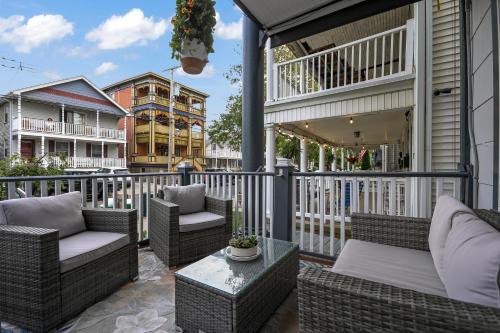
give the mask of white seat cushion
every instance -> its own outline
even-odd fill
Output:
[[[102,257],[129,244],[129,236],[126,234],[106,232],[86,231],[59,240],[59,252],[61,273],[65,272],[84,265]]]
[[[425,293],[447,297],[445,288],[438,275],[431,256],[430,252],[385,245],[351,239],[346,244],[334,266],[330,270],[336,273],[350,276]]]
[[[225,217],[209,212],[205,211],[196,213],[181,215],[179,217],[179,232],[189,232],[198,230],[202,230],[206,229],[211,228],[225,224]]]

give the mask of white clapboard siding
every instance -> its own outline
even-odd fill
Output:
[[[372,87],[368,89],[356,90],[349,93],[341,94],[328,94],[321,96],[272,105],[266,105],[265,110],[265,123],[280,123],[334,117],[360,113],[375,112],[404,108],[413,107],[414,103],[412,84],[412,79],[408,79],[397,83],[385,85],[382,87]]]
[[[432,74],[433,90],[437,89],[452,88],[451,94],[442,94],[432,99],[432,171],[445,171],[456,170],[460,157],[460,55],[459,32],[459,2],[455,0],[434,0],[432,24],[433,30]]]

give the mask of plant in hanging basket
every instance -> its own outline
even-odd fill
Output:
[[[173,33],[170,45],[172,49],[172,58],[180,60],[183,69],[186,73],[193,74],[200,74],[208,61],[208,54],[214,52],[213,45],[213,35],[216,22],[215,15],[215,1],[211,0],[176,0],[176,14],[172,19]]]
[[[355,163],[358,159],[358,157],[356,156],[350,156],[346,157],[346,160],[351,163]]]

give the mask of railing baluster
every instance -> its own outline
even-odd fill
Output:
[[[390,36],[391,36],[390,47],[390,58],[389,56],[390,62],[390,75],[394,74],[393,73],[393,57],[394,39],[394,33],[391,33]]]
[[[381,62],[382,60],[381,69],[381,77],[385,76],[385,45],[386,35],[382,36],[382,57]]]
[[[362,57],[362,44],[358,44],[358,83],[361,82],[361,75]]]
[[[32,197],[33,193],[33,185],[32,181],[26,181],[25,184],[25,191],[26,197]],[[69,189],[70,187],[70,192],[74,191],[74,181],[72,180],[70,180],[70,184]],[[73,182],[73,189],[71,189],[71,182]]]
[[[263,237],[267,237],[266,226],[267,228],[267,211],[266,213],[267,207],[267,181],[266,176],[262,176],[261,178],[262,184],[262,217],[261,221],[262,221],[261,229],[262,235]]]
[[[247,224],[248,228],[248,234],[251,235],[253,234],[253,217],[254,217],[252,213],[254,200],[253,191],[254,187],[253,186],[253,178],[250,174],[250,176],[247,176],[248,184],[248,198],[247,196],[248,204],[248,210],[247,208],[248,217],[247,221],[249,222]]]
[[[453,195],[457,200],[461,200],[460,189],[460,179],[456,178],[457,179],[453,179]]]
[[[233,188],[232,184],[233,180],[233,176],[231,175],[230,174],[228,178],[229,184],[229,190],[228,188],[229,194],[229,198],[232,199],[233,197]]]
[[[131,207],[132,209],[136,209],[136,204],[135,191],[136,179],[135,177],[131,177],[130,182],[131,180],[131,187],[130,185],[131,191]],[[163,180],[163,177],[160,178]],[[162,185],[162,189],[163,191],[163,187]]]
[[[222,196],[225,200],[226,198],[226,175],[222,175]]]
[[[315,195],[315,181],[314,177],[310,177],[310,207],[309,212],[310,216],[309,221],[309,242],[310,240],[309,248],[310,252],[314,252],[314,230],[315,208],[315,199],[314,201]]]
[[[291,225],[292,235],[292,242],[296,242],[297,241],[296,228],[296,197],[297,181],[295,176],[292,176],[292,182],[291,180],[292,185],[291,189],[292,193],[291,211],[292,227]],[[268,193],[265,189],[267,185],[266,184],[267,180],[265,176],[264,177],[264,181],[263,185],[264,189],[264,194]],[[265,199],[263,202],[264,210],[266,201]]]
[[[340,199],[341,203],[340,222],[341,220],[340,229],[340,244],[341,250],[343,249],[345,241],[345,202],[346,182],[346,178],[342,176],[341,181],[341,194],[342,194]]]
[[[127,193],[127,177],[125,176],[123,177],[122,178],[122,209],[127,209],[127,198],[128,200]],[[156,194],[156,189],[155,192]],[[156,183],[155,184],[156,186]]]
[[[378,38],[375,38],[374,43],[374,63],[373,78],[374,80],[377,76],[377,52],[378,52],[377,48]]]
[[[152,194],[153,198],[156,198],[157,191],[157,187],[158,181],[157,176],[153,176],[153,192]]]
[[[142,177],[138,176],[138,186],[139,196],[138,209],[139,229],[139,239],[142,241],[144,237],[143,226],[144,199],[143,198],[143,186]]]
[[[354,82],[354,64],[355,62],[354,57],[355,59],[355,54],[354,45],[352,45],[351,48],[351,60],[350,65],[351,63],[351,69],[350,84],[353,84]]]
[[[112,182],[112,188],[113,186],[112,193],[112,207],[113,209],[117,209],[118,207],[118,203],[117,190],[118,192],[117,186],[118,188],[117,178],[115,177],[113,177]]]
[[[346,86],[347,84],[347,48],[348,47],[344,48],[344,60],[343,64],[344,70],[344,79],[343,86]]]
[[[399,51],[398,68],[398,73],[401,73],[402,69],[402,58],[403,40],[403,30],[400,30],[399,35]]]
[[[394,214],[395,216],[395,198],[396,184],[396,180],[395,178],[391,178],[389,192],[389,214],[393,216]]]
[[[55,180],[54,185],[55,196],[56,195],[60,195],[61,193],[61,184],[62,184],[61,180]]]
[[[334,196],[334,178],[330,176],[329,181],[329,206],[330,212],[329,210],[330,216],[330,255],[332,256],[334,255],[335,235],[335,217]]]
[[[220,197],[221,195],[220,180],[221,182],[220,177],[220,175],[216,175],[216,186],[217,194],[216,192],[217,197]]]
[[[443,179],[438,177],[435,181],[436,183],[436,201],[443,193]]]
[[[306,188],[306,180],[304,176],[302,176],[300,180],[300,240],[299,245],[300,243],[300,249],[303,250],[304,248],[304,244],[305,224],[305,217],[306,207],[305,203],[307,199]]]
[[[82,206],[85,207],[87,206],[87,179],[83,178],[81,180],[80,178],[81,186],[80,184],[81,189],[82,199]]]
[[[363,201],[363,212],[366,214],[370,213],[369,212],[369,179],[367,178],[366,177],[363,181],[364,203]]]
[[[108,190],[109,192],[108,178],[104,177],[103,177],[102,182],[103,183],[102,188],[103,196],[102,194],[103,202],[103,208],[107,208],[108,206]]]
[[[235,220],[235,224],[236,230],[234,231],[236,235],[237,236],[238,236],[239,218],[240,217],[239,210],[239,176],[237,175],[235,175],[235,216],[236,214]]]
[[[92,192],[91,194],[92,198],[92,208],[97,208],[98,204],[98,199],[97,182],[97,178],[92,178],[91,184]]]
[[[255,224],[254,222],[255,228],[255,235],[259,235],[259,230],[260,210],[260,204],[259,195],[261,194],[260,189],[260,183],[259,176],[255,175],[257,176],[254,176],[255,190],[255,212],[254,216]]]
[[[242,220],[243,223],[242,228],[243,235],[246,235],[247,219],[247,215],[245,210],[247,197],[246,192],[246,176],[242,175],[241,178],[241,200]]]
[[[365,81],[368,81],[369,79],[369,55],[370,45],[370,41],[367,41],[366,44],[366,51],[365,68]]]
[[[8,182],[8,199],[15,199],[16,197],[16,182]]]
[[[377,214],[382,214],[383,212],[383,187],[382,178],[378,178],[377,181]]]
[[[340,87],[340,62],[341,64],[340,50],[338,50],[337,53],[337,86],[336,86],[337,88]]]
[[[407,177],[405,179],[405,200],[404,204],[405,210],[405,216],[411,216],[410,209],[410,204],[411,198],[410,200],[411,190],[411,178]]]
[[[269,226],[270,238],[273,238],[274,236],[273,232],[274,216],[274,200],[271,199],[269,203],[270,204],[269,213],[270,211],[269,218]],[[270,184],[274,184],[272,182],[272,180]],[[269,176],[272,177],[274,176]]]
[[[324,250],[324,235],[325,213],[325,183],[324,176],[320,176],[319,179],[320,188],[319,189],[319,200],[320,222],[319,244],[319,251],[322,255],[323,254]]]

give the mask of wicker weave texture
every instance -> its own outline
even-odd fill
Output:
[[[416,218],[396,216],[385,216],[369,214],[352,214],[351,218],[352,238],[375,243],[387,245],[396,246],[428,251],[429,249],[428,242],[428,238],[430,226],[430,219]]]
[[[58,231],[54,230],[5,225],[0,226],[0,321],[8,322],[33,332],[47,332],[55,328],[118,289],[122,285],[137,276],[137,214],[135,210],[84,209],[84,219],[89,230],[128,233],[130,240],[130,244],[94,261],[62,274],[60,272]]]
[[[150,198],[149,229],[150,246],[158,257],[169,267],[173,267],[185,263],[191,262],[202,258],[226,246],[232,235],[232,200],[220,199],[206,196],[206,210],[225,217],[225,225],[207,229],[188,232],[179,232],[179,207],[176,205],[163,200],[159,198]]]
[[[300,331],[309,333],[316,332],[448,332],[499,332],[500,324],[500,309],[496,309],[405,289],[313,268],[306,268],[301,271],[298,278],[298,294]]]
[[[292,289],[296,286],[298,270],[298,247],[296,247],[270,268],[240,294],[235,297],[227,297],[213,289],[176,276],[176,324],[186,332],[257,332],[270,316],[280,305]]]

